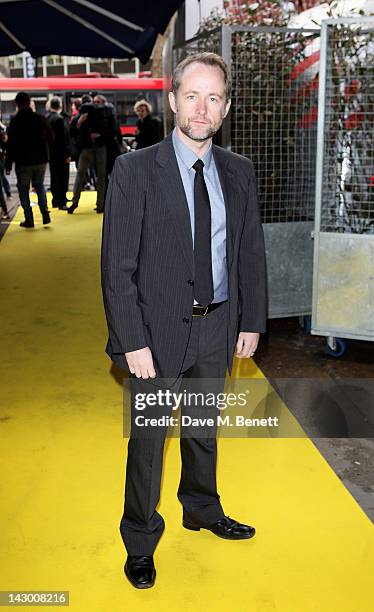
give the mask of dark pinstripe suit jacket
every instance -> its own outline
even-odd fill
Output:
[[[192,318],[194,267],[192,238],[188,206],[170,134],[165,140],[151,147],[118,157],[111,176],[104,215],[102,251],[102,285],[109,335],[106,351],[115,363],[128,371],[127,364],[123,354],[147,346],[151,348],[157,375],[161,377],[175,377],[179,375],[187,344]],[[266,319],[266,294],[264,242],[258,207],[255,175],[252,163],[246,158],[213,145],[213,153],[223,192],[226,206],[227,259],[229,286],[229,313],[227,325],[227,347],[228,367],[230,372],[238,331],[265,331]]]

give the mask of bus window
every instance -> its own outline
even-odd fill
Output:
[[[14,100],[17,92],[1,92],[0,97],[1,119],[5,125],[9,125],[10,120],[12,116],[16,113],[16,106]],[[47,95],[41,95],[40,92],[36,93],[28,92],[32,101],[35,103],[35,111],[43,115],[47,112],[46,111],[45,106],[48,98]]]
[[[11,117],[15,114],[16,110],[14,100],[16,93],[12,92],[2,92],[0,97],[1,109],[1,120],[5,125],[9,125]]]

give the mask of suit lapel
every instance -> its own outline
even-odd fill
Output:
[[[235,229],[235,207],[233,204],[233,199],[235,195],[235,174],[230,167],[228,157],[223,149],[221,149],[215,145],[213,145],[213,154],[222,189],[224,198],[226,213],[226,247],[228,270],[231,267],[233,255],[233,248]]]
[[[174,228],[187,263],[192,274],[194,270],[193,253],[193,247],[190,216],[188,205],[177,161],[175,154],[171,135],[170,135],[160,143],[156,160],[159,166],[158,170],[162,192],[164,194],[165,202],[168,208],[173,222]]]

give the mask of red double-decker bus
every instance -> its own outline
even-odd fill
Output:
[[[134,136],[136,125],[137,117],[133,110],[135,102],[144,98],[152,104],[154,114],[162,120],[163,116],[162,106],[163,86],[163,78],[113,78],[96,76],[76,77],[69,77],[11,78],[0,78],[0,105],[2,122],[8,124],[11,116],[15,111],[14,99],[17,92],[26,91],[34,101],[37,112],[44,114],[47,100],[56,94],[63,99],[64,109],[70,114],[72,100],[85,94],[102,94],[107,98],[108,102],[114,105],[120,125],[122,134],[125,138]]]

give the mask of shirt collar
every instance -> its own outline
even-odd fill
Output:
[[[173,144],[176,152],[182,161],[186,166],[190,170],[199,157],[179,138],[176,132],[176,129],[174,128],[172,135]],[[210,165],[212,157],[212,146],[211,144],[208,150],[201,159],[203,161],[205,169],[209,170]]]

